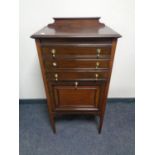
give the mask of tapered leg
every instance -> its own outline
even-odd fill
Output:
[[[55,122],[54,118],[54,114],[51,114],[50,118],[51,124],[53,131],[54,135],[56,133]]]
[[[102,129],[103,123],[103,115],[100,115],[99,118],[99,124],[98,133],[100,134]]]

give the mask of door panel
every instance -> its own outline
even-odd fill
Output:
[[[86,110],[84,111],[91,110],[99,110],[101,103],[100,103],[102,99],[101,98],[103,93],[102,91],[105,85],[105,82],[101,82],[97,81],[93,82],[88,81],[86,82],[76,81],[72,82],[71,81],[67,82],[55,82],[50,84],[50,92],[55,106],[55,110],[62,110],[60,111],[66,110],[70,111],[77,109],[75,110],[81,111]]]
[[[56,102],[56,107],[89,107],[96,107],[98,106],[99,98],[99,86],[77,86],[77,88],[76,88],[72,86],[56,86],[54,89],[55,100]]]

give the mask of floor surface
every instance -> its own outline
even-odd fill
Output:
[[[130,102],[118,101],[119,102],[109,103],[107,105],[102,132],[101,134],[98,134],[97,127],[98,121],[97,117],[91,116],[80,116],[72,115],[60,117],[56,118],[56,126],[57,134],[53,134],[49,121],[48,113],[46,104],[39,103],[31,104],[20,104],[20,110],[19,108],[20,118],[20,151],[20,155],[134,155],[135,147],[135,106],[134,102]]]

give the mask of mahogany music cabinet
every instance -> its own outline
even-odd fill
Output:
[[[91,114],[99,116],[99,126],[98,131],[100,134],[102,127],[103,121],[110,79],[111,75],[115,52],[117,41],[117,39],[122,36],[108,27],[104,24],[99,22],[100,17],[94,17],[88,18],[54,18],[54,23],[49,24],[42,29],[31,36],[31,37],[35,39],[38,54],[47,98],[48,107],[50,118],[52,128],[54,133],[56,132],[54,119],[57,114]]]

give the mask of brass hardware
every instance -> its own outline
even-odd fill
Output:
[[[95,74],[96,79],[98,79],[99,75],[100,74]]]
[[[54,67],[57,66],[56,62],[53,62],[53,65]]]
[[[77,89],[78,83],[79,82],[75,82],[75,89]]]
[[[97,54],[100,54],[101,53],[101,49],[99,47],[97,50]]]
[[[57,50],[53,49],[51,51],[53,57],[55,57],[56,51]]]
[[[58,81],[58,74],[54,74],[55,80]]]
[[[96,68],[98,68],[100,64],[99,62],[96,62]]]
[[[97,58],[99,58],[101,51],[102,50],[98,48],[97,51]]]

